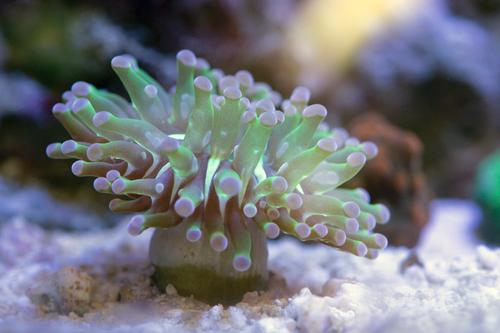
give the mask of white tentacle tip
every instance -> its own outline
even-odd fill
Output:
[[[72,140],[66,140],[68,141],[64,141],[61,146],[61,152],[64,154],[69,154],[74,152],[77,150],[78,144],[76,141]]]
[[[198,241],[201,239],[202,235],[202,231],[198,228],[191,228],[186,231],[186,238],[189,242],[193,243]]]
[[[125,191],[126,187],[126,184],[124,180],[120,178],[119,178],[115,180],[114,180],[111,186],[112,192],[116,194],[121,194]]]
[[[319,224],[315,224],[312,229],[313,229],[315,233],[320,237],[318,238],[323,238],[327,236],[328,232],[328,229],[324,224],[320,223]]]
[[[334,241],[337,246],[341,246],[344,245],[347,239],[347,237],[346,233],[342,230],[337,230],[335,233],[334,237]]]
[[[387,247],[388,243],[388,240],[384,235],[377,233],[375,234],[374,235],[374,240],[377,245],[377,246],[379,249],[383,249]]]
[[[49,157],[53,156],[53,154],[57,152],[58,143],[50,143],[46,148],[46,155]]]
[[[84,98],[78,98],[73,101],[71,108],[73,112],[77,113],[88,107],[90,103],[88,99]]]
[[[302,239],[309,237],[311,233],[311,228],[305,223],[298,223],[294,228],[294,229],[298,236]]]
[[[219,68],[215,68],[213,69],[212,70],[212,74],[215,79],[217,82],[223,78],[224,76],[224,72]]]
[[[362,143],[362,149],[364,153],[367,157],[369,159],[371,159],[377,156],[378,152],[378,148],[376,144],[372,142],[369,141],[367,142]]]
[[[223,104],[226,103],[226,98],[224,96],[214,95],[212,97],[212,101],[213,101],[215,108],[216,106],[216,111],[220,110],[221,105],[225,105]],[[217,109],[218,108],[220,109]]]
[[[322,138],[317,142],[318,147],[324,151],[333,153],[334,152],[338,149],[338,146],[336,140],[333,138]]]
[[[348,146],[356,146],[360,144],[360,142],[358,138],[354,137],[350,137],[345,140],[345,145]]]
[[[242,96],[241,90],[238,87],[230,86],[226,88],[225,88],[223,92],[224,97],[225,97],[232,100],[237,100],[241,98]]]
[[[363,201],[367,202],[367,204],[371,200],[369,192],[366,189],[362,188],[357,188],[356,191]]]
[[[100,127],[106,123],[108,122],[111,117],[111,113],[109,112],[103,111],[95,114],[92,120],[94,126],[99,127]]]
[[[110,210],[114,212],[117,208],[118,209],[122,201],[123,200],[119,199],[115,198],[117,199],[113,199],[109,202],[108,207]]]
[[[108,180],[106,178],[102,177],[99,177],[94,180],[93,185],[94,189],[99,192],[102,192],[110,189],[110,184]]]
[[[196,69],[201,71],[210,69],[210,65],[206,59],[198,57],[196,60]]]
[[[117,179],[121,176],[120,172],[117,170],[111,170],[106,173],[106,178],[111,182],[115,181]]]
[[[276,115],[277,112],[273,111],[266,111],[259,116],[259,121],[263,124],[267,126],[272,127],[276,125],[278,121],[278,119]]]
[[[303,110],[302,114],[304,118],[315,117],[319,117],[323,118],[327,116],[327,111],[326,107],[320,104],[315,104],[308,106]]]
[[[283,99],[282,95],[279,93],[275,91],[271,91],[270,93],[272,102],[276,105],[279,105]]]
[[[247,124],[254,120],[257,116],[256,112],[252,110],[247,110],[249,111],[245,111],[242,115],[242,122],[245,124]]]
[[[233,260],[233,267],[236,271],[241,272],[247,271],[250,267],[252,262],[250,257],[245,255],[236,255]]]
[[[242,185],[241,180],[237,178],[233,177],[226,177],[221,180],[220,185],[221,190],[226,194],[230,196],[236,195],[240,192]]]
[[[199,76],[194,80],[194,84],[197,89],[207,92],[211,92],[213,88],[211,81],[208,78],[204,76]]]
[[[358,242],[355,246],[355,252],[354,254],[358,256],[362,257],[366,256],[368,252],[368,248],[367,247],[364,243],[360,242]]]
[[[229,87],[239,88],[239,82],[234,76],[228,75],[227,75],[218,80],[218,86],[221,91],[225,91],[224,90]]]
[[[140,235],[142,231],[143,225],[145,221],[144,217],[141,215],[140,215],[133,216],[128,225],[127,230],[129,234],[135,236]]]
[[[235,75],[236,79],[239,81],[240,85],[247,88],[250,87],[254,84],[254,79],[251,73],[245,70],[239,70]]]
[[[379,210],[378,214],[379,220],[378,222],[382,224],[384,224],[388,222],[391,216],[390,211],[385,205],[379,204]]]
[[[285,178],[281,176],[278,176],[272,180],[272,185],[271,183],[272,188],[275,193],[282,193],[286,191],[288,187],[288,183],[286,179]]]
[[[226,236],[221,233],[218,232],[211,236],[210,240],[210,244],[213,250],[217,252],[221,252],[225,250],[227,248],[228,244],[228,240]]]
[[[347,158],[347,164],[352,167],[359,167],[365,164],[366,160],[366,156],[363,153],[359,152],[355,152],[350,154],[349,154]]]
[[[348,201],[343,204],[343,208],[342,206],[344,212],[348,217],[355,218],[359,216],[361,211],[359,205],[352,201]]]
[[[251,218],[255,217],[257,214],[257,207],[252,203],[246,203],[243,208],[243,212],[246,217]]]
[[[167,152],[173,152],[177,150],[179,148],[180,144],[177,140],[171,137],[167,136],[160,144],[159,148],[164,151]]]
[[[179,215],[184,218],[186,218],[190,216],[194,213],[195,208],[196,208],[192,200],[188,198],[180,198],[175,202],[174,207],[175,212]]]
[[[372,230],[375,228],[377,221],[374,215],[367,213],[367,215],[364,222],[367,230]]]
[[[178,61],[179,61],[186,66],[193,67],[195,67],[197,62],[195,54],[192,51],[185,49],[178,52],[176,57]]]
[[[92,87],[89,83],[81,81],[78,81],[73,84],[71,88],[71,92],[76,96],[80,97],[84,97],[89,95]]]
[[[345,226],[345,230],[348,234],[352,234],[358,232],[359,230],[359,225],[358,221],[354,218],[348,218],[346,221]]]
[[[133,66],[135,61],[135,60],[132,56],[128,55],[121,55],[113,57],[111,63],[112,67],[117,68],[129,68]]]
[[[299,86],[294,89],[290,98],[291,101],[297,103],[305,103],[309,101],[311,94],[310,90],[306,87],[302,86]]]
[[[72,164],[71,169],[72,173],[76,176],[80,176],[83,174],[84,162],[80,160],[76,161]]]
[[[91,145],[87,148],[87,158],[91,161],[98,161],[102,159],[103,157],[103,152],[99,144],[96,143]]]
[[[275,111],[275,106],[272,100],[270,99],[262,99],[264,100],[259,100],[256,104],[256,108],[262,111],[263,112],[270,112]]]
[[[70,91],[65,91],[62,95],[62,97],[63,101],[69,103],[75,100],[76,98],[76,96]]]
[[[54,113],[63,113],[69,111],[69,110],[66,104],[61,103],[57,103],[53,106],[52,111]]]
[[[300,194],[296,193],[291,193],[287,195],[286,199],[287,207],[293,210],[299,209],[303,204],[303,200]]]
[[[319,132],[330,132],[330,128],[328,124],[325,122],[323,121],[318,125],[317,130]],[[337,143],[337,140],[332,134],[332,138],[335,138]]]
[[[265,223],[264,230],[267,238],[273,239],[277,238],[280,234],[280,230],[279,226],[275,223],[271,222]]]

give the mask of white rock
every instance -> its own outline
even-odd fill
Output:
[[[477,257],[479,261],[484,268],[492,270],[498,267],[500,267],[500,256],[499,256],[493,251],[489,249],[485,246],[481,245],[477,247]]]

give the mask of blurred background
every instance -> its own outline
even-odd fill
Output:
[[[167,87],[173,85],[176,52],[186,47],[228,73],[243,69],[250,70],[258,81],[268,82],[286,98],[297,84],[311,88],[313,101],[328,106],[330,123],[345,127],[361,139],[376,141],[381,152],[350,185],[366,187],[376,200],[387,203],[393,212],[393,221],[382,230],[395,245],[416,246],[421,231],[428,220],[430,203],[436,198],[453,198],[475,202],[482,211],[482,222],[478,232],[487,241],[500,243],[500,0],[201,0],[71,1],[67,0],[21,1],[0,0],[0,225],[16,216],[50,229],[83,230],[112,226],[118,218],[107,212],[107,197],[92,190],[91,180],[75,178],[70,171],[71,161],[49,160],[45,155],[45,148],[49,143],[62,140],[68,136],[51,115],[51,107],[74,82],[82,80],[125,95],[110,66],[110,58],[121,53],[133,54],[145,69]]]

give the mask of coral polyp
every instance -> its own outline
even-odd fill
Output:
[[[265,237],[275,238],[284,233],[303,241],[317,241],[356,255],[373,258],[388,244],[385,236],[371,232],[377,223],[387,223],[390,211],[382,204],[371,204],[368,193],[362,189],[343,189],[339,187],[358,173],[365,163],[376,156],[377,148],[372,142],[361,142],[341,128],[330,128],[324,121],[328,110],[320,104],[309,105],[310,93],[306,87],[297,87],[288,99],[284,100],[266,84],[256,82],[248,71],[240,71],[233,75],[226,75],[219,69],[211,69],[205,61],[186,49],[177,53],[177,83],[169,92],[138,66],[136,60],[128,55],[115,56],[111,63],[131,99],[131,103],[121,97],[83,82],[77,82],[63,96],[64,102],[54,105],[53,113],[73,139],[47,146],[47,155],[52,158],[77,158],[71,170],[78,177],[95,177],[94,188],[99,192],[119,196],[110,201],[109,206],[113,212],[134,212],[128,227],[129,234],[137,235],[149,228],[157,228],[151,244],[151,259],[156,268],[155,279],[163,288],[170,282],[182,293],[212,302],[238,299],[245,291],[264,288],[267,281],[267,251]]]

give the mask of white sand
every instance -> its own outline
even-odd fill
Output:
[[[17,218],[0,227],[0,332],[252,332],[426,332],[500,332],[500,249],[492,250],[478,244],[470,230],[477,215],[474,205],[460,201],[441,201],[433,205],[433,220],[417,252],[423,266],[411,265],[402,272],[402,263],[411,253],[405,248],[389,248],[375,261],[354,257],[321,245],[304,245],[288,238],[270,244],[270,268],[274,273],[269,291],[260,295],[248,293],[243,301],[234,307],[209,306],[191,299],[177,296],[173,288],[169,288],[166,294],[159,294],[147,279],[151,271],[147,260],[148,235],[133,238],[127,235],[123,226],[112,230],[84,234],[48,233]],[[80,313],[58,314],[72,310]],[[80,282],[80,288],[75,288],[75,281]]]

